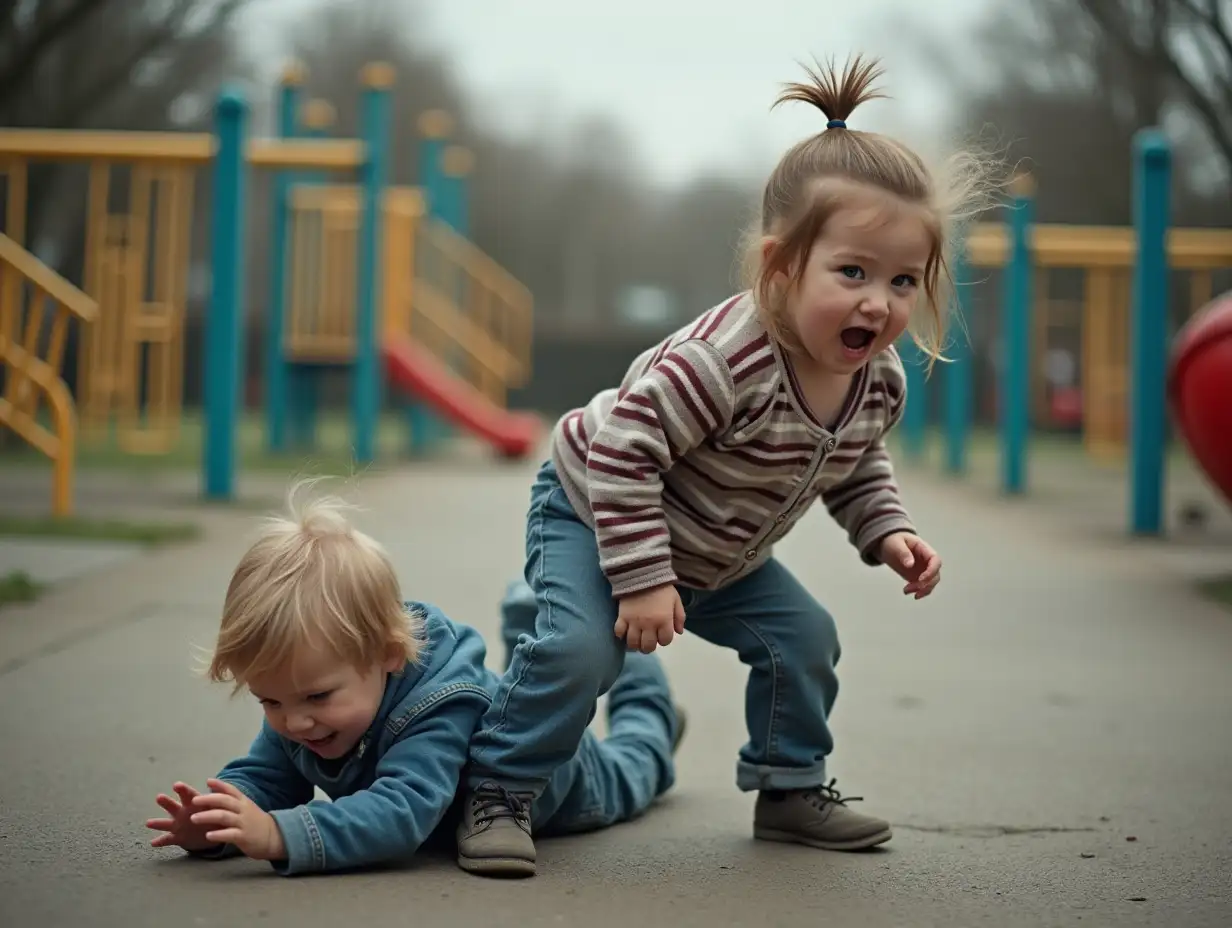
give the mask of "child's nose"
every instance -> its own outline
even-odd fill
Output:
[[[889,298],[887,294],[878,289],[873,289],[867,294],[861,309],[865,314],[875,318],[881,318],[889,313]]]
[[[289,732],[300,732],[310,730],[313,726],[314,722],[309,716],[298,714],[287,714],[286,725]]]

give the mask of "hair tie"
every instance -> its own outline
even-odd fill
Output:
[[[836,128],[845,129],[846,125],[845,121],[841,119],[830,119],[827,124],[827,129],[834,129]]]

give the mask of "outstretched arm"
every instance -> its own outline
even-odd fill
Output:
[[[879,386],[885,404],[886,416],[884,427],[864,449],[854,469],[844,481],[831,487],[822,494],[823,501],[831,515],[845,530],[864,562],[874,566],[881,563],[880,550],[882,541],[891,535],[901,532],[915,533],[915,529],[899,495],[892,460],[885,445],[884,436],[900,421],[906,402],[905,375],[895,353]]]
[[[316,871],[350,869],[412,855],[439,824],[453,801],[467,757],[470,737],[490,698],[478,688],[458,693],[420,715],[378,762],[372,786],[330,802],[316,801],[272,812],[283,839],[286,859],[271,862],[277,872],[287,875]]]
[[[821,496],[829,512],[844,529],[865,564],[880,565],[880,545],[885,538],[899,532],[915,533],[915,529],[900,498],[890,457],[885,447],[883,438],[879,436],[866,448],[852,473],[842,482],[825,491]]]
[[[278,737],[266,721],[247,754],[228,763],[219,773],[216,778],[234,786],[263,811],[272,813],[276,810],[293,808],[312,799],[315,789],[293,764],[289,755]],[[230,857],[242,853],[235,845],[225,844],[195,855],[208,858]]]

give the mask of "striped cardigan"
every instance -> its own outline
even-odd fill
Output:
[[[745,292],[712,309],[635,359],[619,388],[604,391],[558,420],[552,435],[552,460],[572,507],[597,536],[601,565],[616,598],[670,582],[710,590],[728,585],[756,569],[771,554],[771,548],[820,497],[867,564],[877,564],[879,543],[889,533],[914,530],[899,497],[883,436],[898,421],[905,403],[905,376],[898,354],[890,347],[861,367],[833,433],[811,415],[781,349],[763,327],[751,297]]]

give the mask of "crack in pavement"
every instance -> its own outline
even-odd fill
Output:
[[[893,823],[893,827],[910,831],[950,835],[962,837],[991,838],[1035,834],[1093,833],[1099,830],[1095,827],[1067,826],[1024,826],[991,824],[979,825],[927,825],[903,823]]]
[[[0,663],[0,678],[17,670],[62,652],[82,642],[106,633],[115,629],[159,615],[167,609],[167,604],[146,602],[115,615],[108,619],[93,623],[57,638],[27,653]]]

